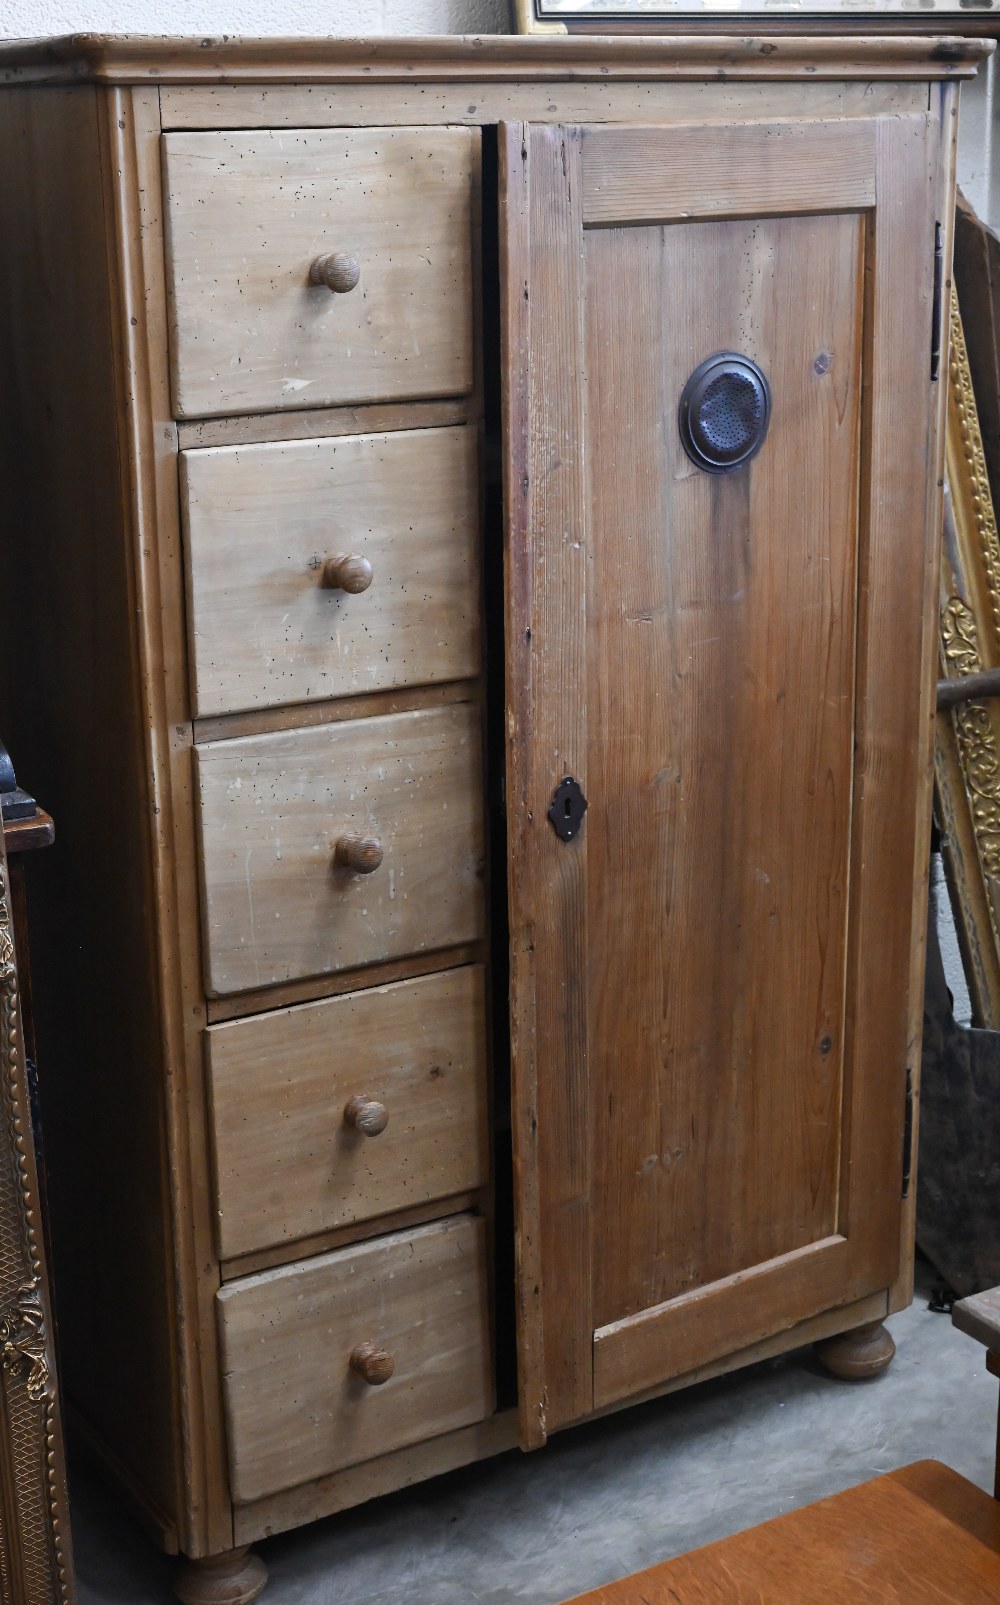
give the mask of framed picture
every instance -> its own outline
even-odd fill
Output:
[[[755,33],[829,31],[918,33],[993,34],[1000,31],[1000,0],[513,0],[514,20],[518,33],[596,32],[606,34],[694,31],[726,32],[751,28]]]
[[[976,1025],[1000,1029],[1000,701],[989,695],[944,706],[940,690],[935,749],[935,809],[940,831],[942,852]],[[946,450],[946,489],[939,600],[939,662],[942,679],[950,683],[1000,667],[1000,545],[969,361],[957,296],[953,289]]]

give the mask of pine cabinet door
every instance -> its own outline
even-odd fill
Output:
[[[890,1286],[898,1271],[915,865],[929,758],[928,633],[934,549],[927,485],[937,471],[931,365],[937,121],[912,117],[665,127],[507,125],[501,129],[501,216],[507,499],[508,779],[515,1155],[523,1440],[537,1444],[551,1429]],[[570,776],[587,800],[581,820],[570,790],[553,795]]]

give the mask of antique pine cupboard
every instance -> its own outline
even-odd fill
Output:
[[[58,1307],[68,1399],[79,1427],[165,1546],[189,1557],[176,1586],[187,1602],[250,1601],[264,1585],[253,1540],[623,1404],[812,1340],[843,1375],[871,1372],[892,1353],[880,1320],[909,1299],[909,1150],[918,1040],[943,385],[933,382],[950,254],[957,87],[988,47],[967,40],[742,38],[239,41],[78,38],[0,50],[0,190],[4,731],[61,820],[61,841],[39,881],[36,943]]]

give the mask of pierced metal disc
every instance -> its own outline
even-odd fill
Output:
[[[751,359],[726,351],[707,359],[696,368],[686,383],[680,399],[679,422],[681,441],[688,456],[697,466],[710,473],[725,473],[740,467],[754,456],[763,444],[768,428],[771,406],[769,385],[763,373]]]

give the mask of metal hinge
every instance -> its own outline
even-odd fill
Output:
[[[943,243],[941,223],[936,220],[934,242],[934,266],[931,343],[931,381],[937,381],[939,376],[943,317],[942,297],[943,293]]]
[[[912,1068],[908,1066],[906,1073],[906,1085],[903,1148],[902,1183],[902,1196],[904,1200],[909,1197],[913,1167],[914,1111],[914,1093]]]

